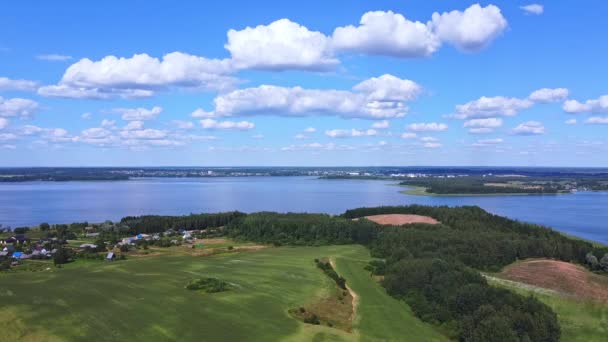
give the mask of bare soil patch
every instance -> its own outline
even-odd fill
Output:
[[[431,217],[419,215],[407,214],[386,214],[382,215],[378,215],[366,216],[365,218],[379,224],[386,225],[403,225],[416,223],[435,224],[441,223],[440,222]]]
[[[594,300],[608,303],[608,277],[593,273],[581,266],[566,262],[554,260],[542,259],[535,259],[521,262],[508,266],[501,273],[501,277],[506,279],[549,289],[571,296],[578,298]]]

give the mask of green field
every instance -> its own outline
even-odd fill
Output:
[[[605,342],[608,335],[608,304],[601,303],[565,297],[559,294],[551,292],[541,288],[491,277],[489,280],[493,285],[504,287],[524,295],[533,295],[553,309],[558,316],[562,334],[561,341],[574,342]]]
[[[369,259],[369,252],[363,246],[330,246],[326,247],[283,247],[202,257],[182,255],[133,258],[112,263],[100,262],[75,263],[64,268],[38,272],[22,272],[0,275],[0,328],[4,340],[45,341],[61,340],[80,341],[152,341],[236,340],[259,341],[284,340],[294,341],[359,340],[439,341],[445,339],[429,326],[416,319],[406,305],[389,297],[363,268]],[[308,325],[290,317],[287,310],[304,305],[335,284],[315,267],[314,258],[329,257],[335,260],[338,271],[360,298],[353,332],[349,333],[328,327]],[[232,290],[208,295],[183,288],[192,278],[216,277],[232,284]]]

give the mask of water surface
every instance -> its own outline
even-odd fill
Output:
[[[365,206],[419,204],[430,205],[477,205],[491,212],[520,220],[546,225],[571,234],[598,241],[608,243],[608,192],[581,192],[569,195],[499,196],[468,196],[448,197],[404,195],[398,192],[404,188],[393,186],[395,182],[362,180],[322,180],[311,177],[233,177],[229,178],[150,178],[125,181],[47,182],[0,183],[0,223],[14,227],[28,225],[36,225],[42,222],[57,223],[67,223],[77,221],[101,222],[107,219],[116,220],[129,215],[156,214],[167,215],[238,210],[243,212],[266,211],[293,212],[319,212],[338,214],[348,209]]]

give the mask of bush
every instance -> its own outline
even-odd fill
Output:
[[[223,281],[216,278],[200,278],[198,279],[193,279],[186,285],[186,289],[191,290],[201,290],[207,293],[211,293],[222,292],[228,290],[229,284]]]

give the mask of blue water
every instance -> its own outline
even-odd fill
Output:
[[[585,238],[608,243],[608,193],[596,192],[581,192],[570,195],[522,196],[486,196],[440,197],[414,196],[398,193],[402,188],[391,186],[395,182],[355,180],[321,180],[310,177],[248,177],[244,178],[153,178],[124,181],[102,182],[44,182],[0,183],[0,224],[12,226],[36,225],[42,222],[57,223],[67,223],[78,221],[100,222],[107,219],[116,220],[129,215],[153,214],[170,215],[237,210],[247,212],[261,211],[342,213],[347,209],[365,206],[418,204],[431,205],[477,205],[493,213],[524,221],[546,225],[565,232]]]

